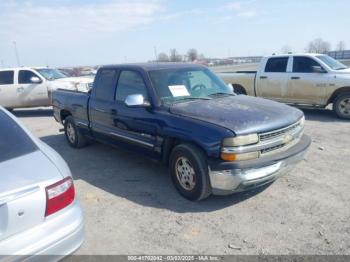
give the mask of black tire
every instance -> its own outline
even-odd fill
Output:
[[[349,120],[350,118],[350,92],[346,92],[339,94],[335,99],[333,105],[333,109],[337,116],[342,119],[346,119]]]
[[[236,84],[232,84],[232,86],[235,94],[236,93],[238,95],[246,95],[246,93],[245,89],[241,86]]]
[[[192,201],[199,201],[204,199],[208,197],[211,193],[211,188],[210,184],[208,171],[208,167],[205,154],[197,147],[193,145],[189,144],[180,144],[173,149],[171,154],[169,163],[171,176],[173,183],[178,192],[184,197]],[[180,166],[178,161],[183,161],[181,160],[186,159],[192,168],[194,172],[192,182],[195,181],[193,188],[186,188],[181,184],[183,184],[178,176],[178,174],[185,177],[184,172],[177,172],[177,167]]]
[[[69,145],[74,148],[81,148],[87,145],[88,143],[86,137],[84,137],[76,126],[74,119],[72,116],[69,116],[65,118],[64,125],[64,129],[66,138]],[[74,134],[74,138],[73,136],[71,132],[75,133]]]

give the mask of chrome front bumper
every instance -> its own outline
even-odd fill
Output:
[[[237,169],[214,171],[209,170],[210,184],[211,182],[212,191],[214,195],[225,195],[230,194],[235,192],[239,192],[259,187],[265,185],[274,181],[278,178],[286,174],[292,170],[298,162],[300,162],[304,157],[306,150],[303,151],[295,155],[277,162],[271,165],[259,168]]]

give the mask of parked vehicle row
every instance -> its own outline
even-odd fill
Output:
[[[69,78],[56,69],[44,68],[34,68],[23,67],[19,68],[0,69],[0,105],[10,110],[15,108],[45,106],[51,106],[51,91],[60,88],[82,91],[86,92],[90,89],[90,85],[92,81],[92,77],[71,77]]]
[[[56,260],[75,251],[82,244],[84,237],[84,221],[82,211],[78,201],[75,197],[75,192],[73,180],[70,170],[64,160],[50,147],[32,135],[9,113],[4,108],[0,107],[0,184],[0,259],[16,259],[15,255],[21,255],[20,260],[31,259],[33,255],[57,255],[53,257],[46,257],[45,260],[50,259]]]
[[[114,146],[120,146],[157,159],[168,165],[174,185],[181,195],[191,200],[201,200],[212,194],[228,194],[254,188],[271,182],[291,169],[301,160],[310,143],[310,137],[303,135],[304,117],[301,111],[286,105],[264,99],[234,94],[225,83],[205,67],[189,64],[136,64],[101,67],[98,71],[91,92],[87,93],[59,90],[53,92],[53,106],[55,119],[63,124],[68,144],[75,148],[82,148],[92,139]]]
[[[257,71],[245,71],[233,73],[220,73],[219,76],[228,84],[232,85],[236,93],[266,98],[285,103],[304,106],[323,107],[333,104],[333,108],[338,117],[346,119],[350,119],[350,69],[346,66],[338,61],[326,55],[316,54],[288,54],[286,55],[275,55],[263,58]]]

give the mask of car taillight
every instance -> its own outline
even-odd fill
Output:
[[[48,216],[66,207],[71,204],[74,200],[75,196],[75,191],[73,181],[71,177],[68,177],[54,184],[47,187],[46,188],[46,209],[45,216]]]

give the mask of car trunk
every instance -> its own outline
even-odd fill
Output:
[[[54,183],[62,179],[62,176],[54,165],[41,151],[38,150],[32,153],[0,163],[0,241],[9,237],[15,234],[31,228],[44,222],[45,218],[46,200],[46,196],[45,187]]]

